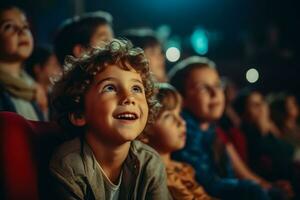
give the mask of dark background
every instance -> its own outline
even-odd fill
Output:
[[[21,0],[17,1],[9,0],[22,7],[27,13],[32,24],[36,44],[51,44],[56,29],[63,20],[76,14],[80,14],[84,12],[102,10],[110,12],[114,18],[113,23],[116,36],[121,36],[121,32],[126,29],[136,27],[150,27],[157,30],[161,25],[167,25],[171,30],[169,38],[175,37],[179,38],[182,54],[181,58],[196,54],[190,44],[189,39],[195,28],[199,27],[206,31],[209,41],[209,49],[205,56],[215,60],[222,75],[228,76],[232,79],[241,87],[249,85],[257,86],[265,92],[280,91],[290,91],[300,95],[299,40],[300,34],[299,27],[300,23],[299,8],[295,1],[289,0],[282,1],[276,0],[85,0]],[[254,84],[248,83],[245,78],[246,71],[254,66],[260,73],[260,79]],[[167,62],[168,70],[175,63]]]

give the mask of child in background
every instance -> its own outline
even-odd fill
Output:
[[[157,96],[161,106],[158,116],[154,124],[151,124],[146,130],[146,136],[145,141],[159,153],[163,160],[166,166],[167,177],[168,181],[168,187],[173,199],[184,200],[192,199],[199,200],[207,200],[211,199],[205,192],[203,188],[195,181],[195,172],[191,166],[185,163],[175,161],[171,159],[171,153],[183,148],[185,144],[185,130],[186,132],[185,122],[180,115],[182,100],[180,94],[171,85],[164,83],[159,85],[159,91]]]
[[[164,57],[161,43],[155,34],[151,29],[133,29],[125,32],[124,37],[125,37],[131,41],[134,45],[141,47],[144,51],[146,56],[149,61],[150,68],[154,75],[156,79],[160,82],[166,82],[167,80],[165,61]]]
[[[247,140],[248,162],[251,169],[261,176],[268,180],[273,181],[282,188],[284,189],[289,196],[293,196],[293,190],[290,183],[297,183],[292,186],[297,189],[296,185],[299,181],[299,177],[295,176],[295,174],[299,174],[293,170],[293,156],[294,150],[292,146],[277,137],[281,134],[273,132],[279,132],[277,127],[274,124],[269,115],[269,107],[262,93],[256,89],[246,88],[239,93],[233,104],[235,109],[242,119],[241,131],[242,130]],[[294,189],[296,193],[300,190]]]
[[[104,41],[109,41],[113,38],[112,21],[112,17],[109,13],[102,11],[98,11],[96,12],[86,13],[80,16],[76,16],[72,18],[66,20],[62,23],[57,32],[54,41],[54,50],[60,64],[63,65],[66,56],[71,55],[75,57],[80,57],[84,52],[88,50],[92,47],[96,47]]]
[[[54,98],[53,102],[57,112],[58,120],[69,133],[77,137],[58,148],[50,163],[50,170],[55,180],[54,186],[59,190],[58,198],[65,199],[136,199],[141,200],[145,199],[162,200],[170,198],[166,182],[165,168],[159,156],[153,149],[142,143],[135,140],[141,133],[149,120],[153,120],[157,105],[154,94],[154,86],[149,69],[148,62],[141,48],[133,48],[128,42],[120,40],[114,40],[104,46],[93,50],[79,59],[71,58],[66,64],[63,76],[55,85],[53,91]]]
[[[61,71],[61,67],[54,53],[50,48],[43,46],[37,46],[34,50],[32,54],[25,64],[25,68],[28,74],[32,76],[36,81],[38,83],[42,86],[46,93],[49,93],[51,88],[51,77],[58,75]]]
[[[57,60],[57,59],[55,55],[50,48],[39,46],[34,49],[34,50],[32,54],[28,60],[26,61],[25,66],[26,71],[30,76],[34,78],[37,83],[43,88],[44,92],[48,95],[48,100],[50,95],[52,84],[50,79],[61,72],[61,67]],[[51,115],[51,109],[48,108],[44,113],[44,117],[47,121],[48,120],[50,115]]]
[[[280,94],[274,95],[270,95],[268,99],[269,99],[270,106],[271,112],[271,117],[274,122],[276,125],[280,130],[281,134],[280,133],[280,138],[291,144],[292,144],[295,149],[294,158],[296,161],[300,162],[300,127],[297,122],[297,121],[299,117],[299,106],[296,98],[293,94],[281,93]]]
[[[41,86],[35,83],[31,77],[27,75],[23,69],[22,69],[24,61],[31,55],[33,47],[33,40],[27,19],[23,11],[14,6],[8,5],[0,6],[0,111],[8,111],[15,112],[23,116],[27,119],[34,120],[43,120],[43,116],[42,112],[46,112],[48,107],[48,103],[46,95]]]

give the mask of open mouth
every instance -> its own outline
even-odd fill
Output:
[[[186,137],[186,133],[184,132],[182,133],[181,133],[179,137],[181,138],[185,138]]]
[[[134,120],[138,119],[138,118],[137,114],[133,113],[125,112],[127,113],[121,113],[116,115],[115,117],[116,119],[125,120]]]

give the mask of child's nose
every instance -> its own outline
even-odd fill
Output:
[[[131,105],[129,104],[135,105],[135,97],[134,99],[133,95],[127,93],[125,94],[124,94],[122,99],[121,100],[121,104],[124,105]]]
[[[178,118],[178,125],[184,127],[186,126],[186,123],[184,119],[180,116]]]

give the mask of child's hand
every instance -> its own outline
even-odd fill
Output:
[[[47,112],[48,110],[48,100],[47,95],[45,91],[42,87],[41,85],[37,84],[36,85],[36,94],[35,99],[39,107],[43,112]]]
[[[271,130],[271,124],[270,120],[266,117],[259,117],[261,118],[257,120],[257,125],[260,131],[264,134],[269,133]]]
[[[275,182],[275,186],[276,186],[283,190],[288,196],[290,198],[294,197],[294,192],[292,187],[289,181],[284,180],[280,180]]]
[[[272,184],[265,180],[260,180],[259,185],[263,188],[267,190],[270,190],[268,189],[272,188]]]

